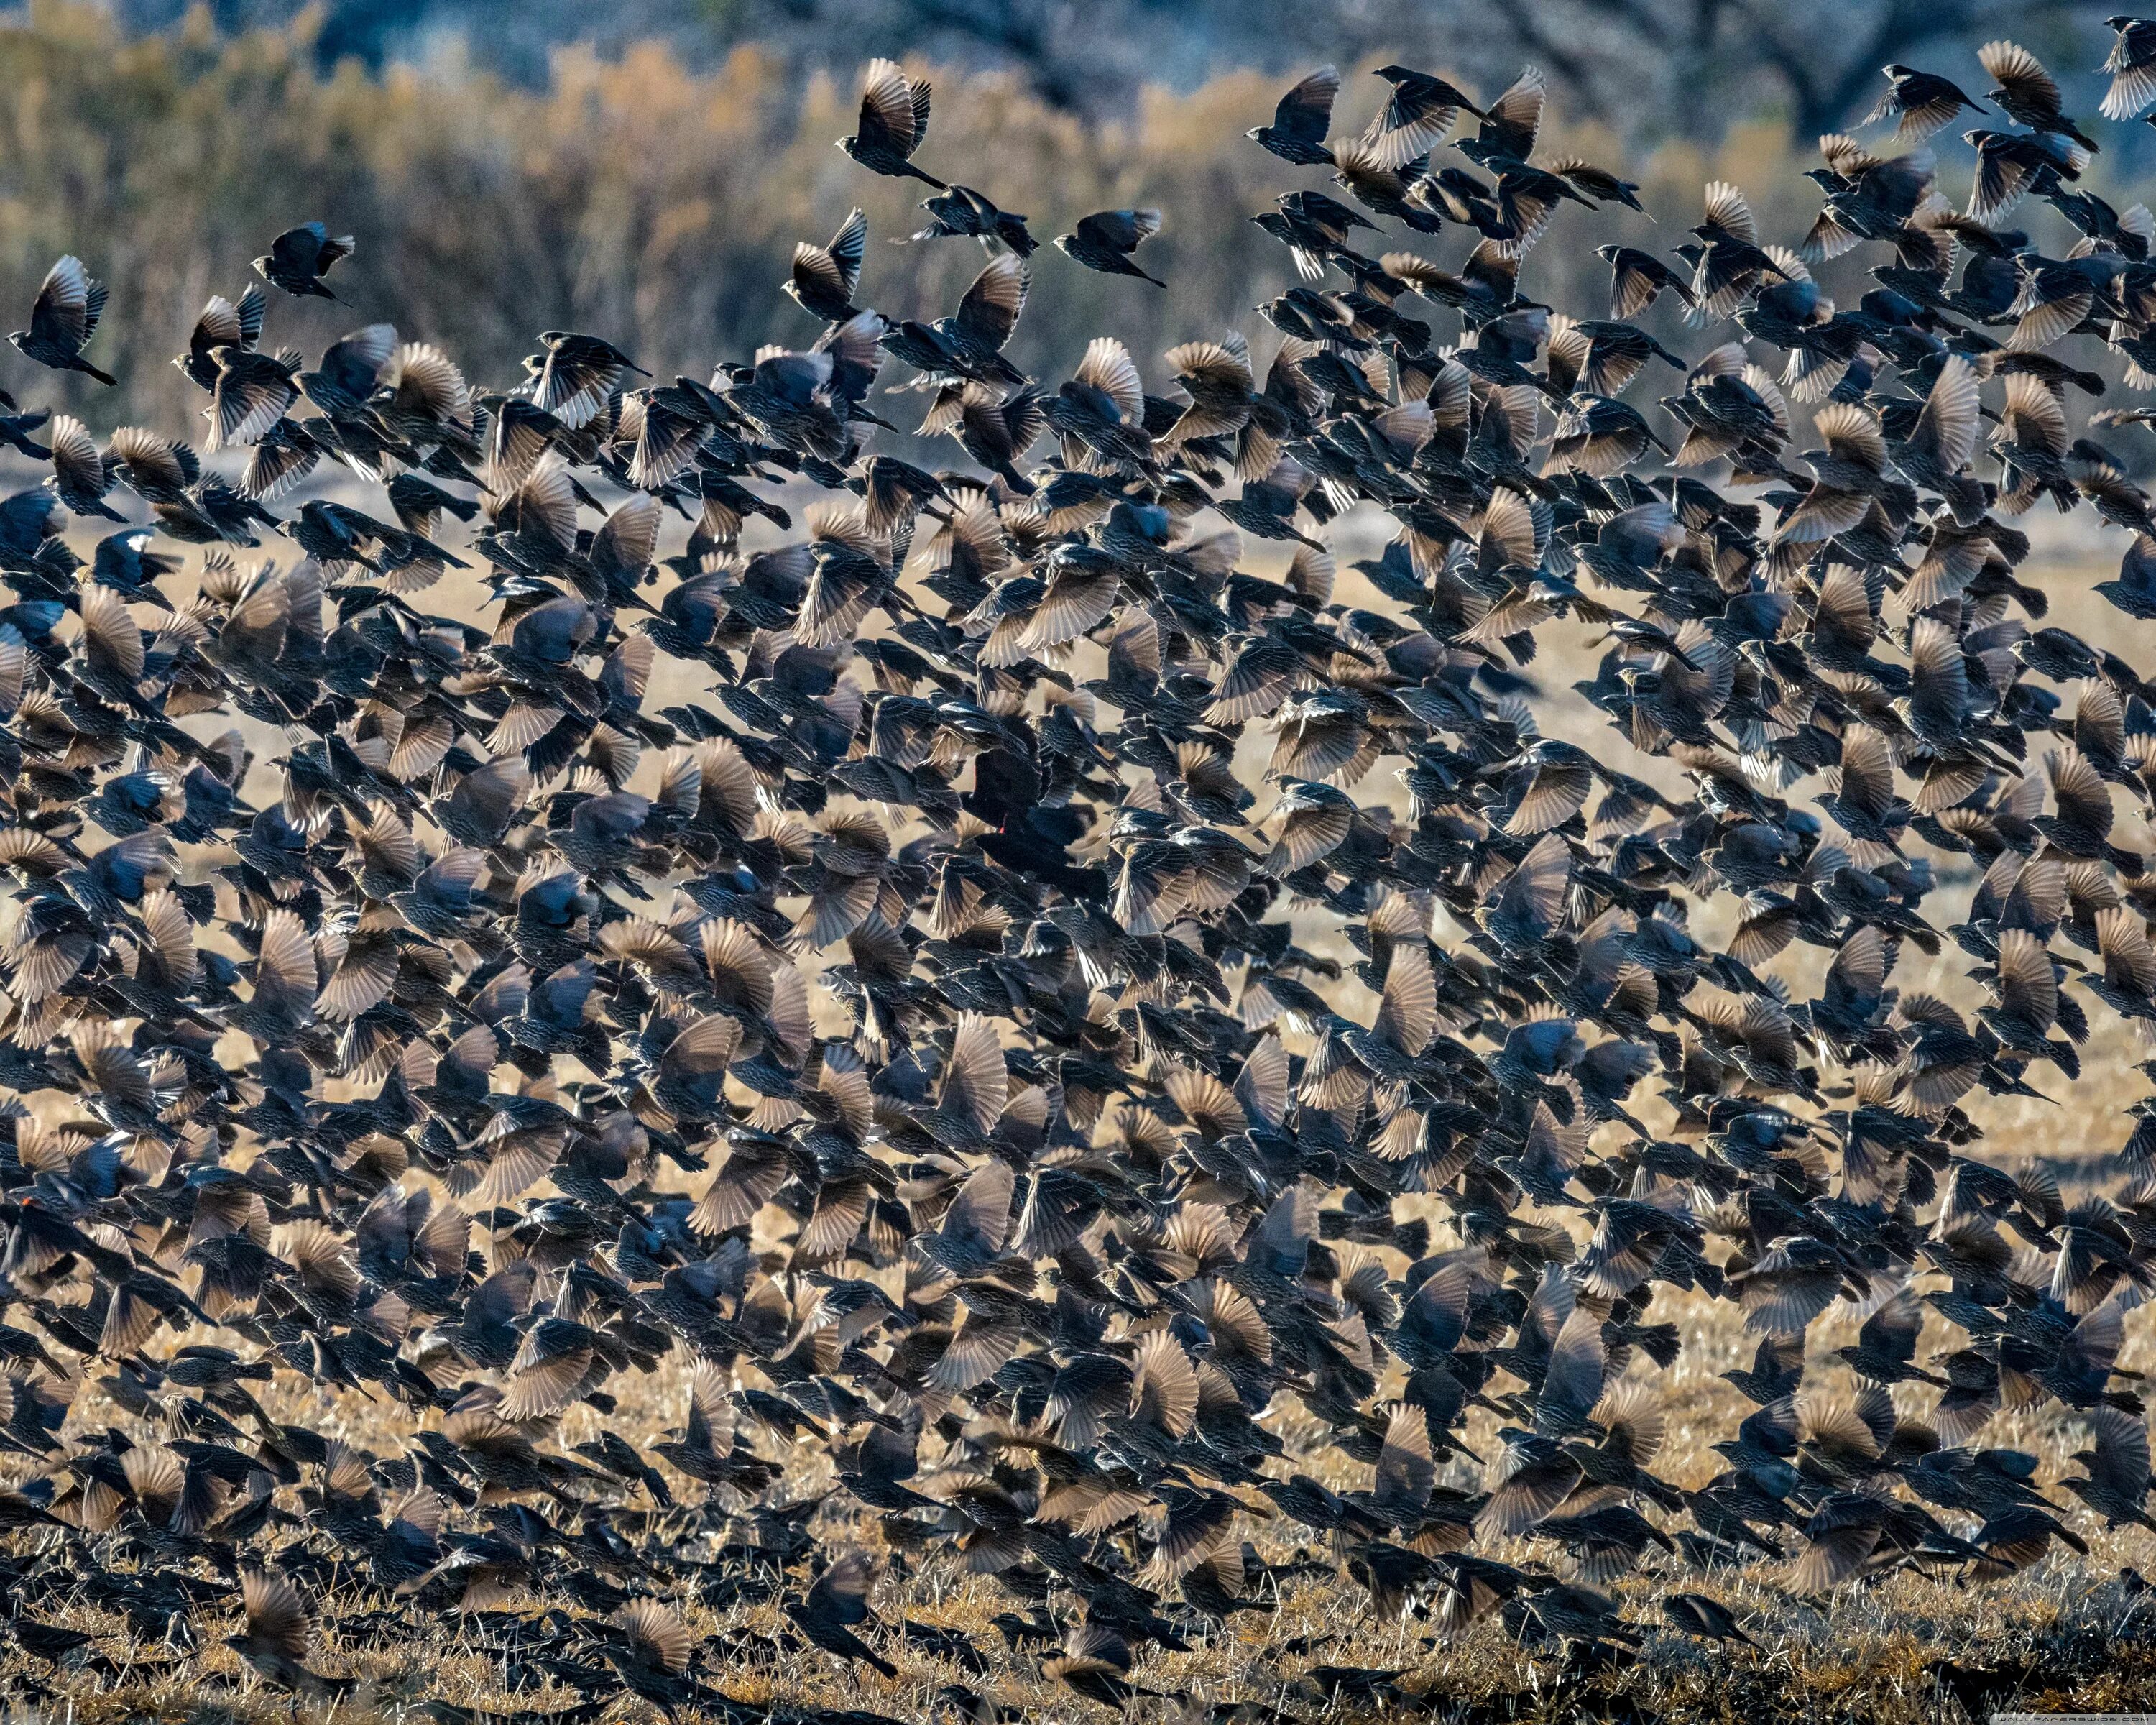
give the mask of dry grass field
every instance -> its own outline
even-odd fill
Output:
[[[1334,1561],[1250,1493],[1256,1606],[1178,1654],[1151,1650],[1134,1669],[1135,1714],[1172,1724],[1388,1715],[1453,1720],[1912,1721],[1985,1717],[1994,1707],[2092,1712],[2156,1707],[2156,1594],[2139,1590],[2137,1568],[2156,1572],[2156,1538],[2136,1528],[2107,1536],[2076,1515],[2092,1547],[2085,1560],[2063,1550],[2004,1583],[1979,1587],[1907,1571],[1812,1601],[1789,1591],[1786,1563],[1702,1574],[1652,1549],[1641,1572],[1614,1587],[1644,1640],[1636,1656],[1589,1663],[1516,1643],[1493,1617],[1446,1642],[1419,1616],[1382,1620]],[[828,1660],[793,1634],[775,1599],[675,1601],[698,1637],[701,1672],[727,1696],[784,1718],[842,1712],[912,1720],[952,1708],[950,1685],[972,1692],[984,1725],[1008,1707],[1057,1721],[1102,1714],[1042,1680],[1038,1648],[1011,1648],[992,1620],[1019,1606],[990,1578],[967,1575],[945,1539],[892,1545],[885,1526],[834,1486],[828,1456],[808,1444],[773,1498],[810,1504],[833,1544],[860,1543],[889,1561],[875,1601],[896,1680]],[[576,1696],[520,1667],[514,1628],[521,1618],[582,1610],[541,1575],[483,1611],[443,1616],[418,1642],[377,1633],[403,1617],[364,1591],[323,1599],[319,1671],[357,1681],[329,1710],[345,1720],[424,1718],[433,1703],[526,1718],[571,1706]],[[290,1717],[301,1707],[257,1686],[219,1639],[237,1624],[237,1599],[151,1645],[83,1589],[54,1621],[96,1635],[90,1661],[55,1673],[18,1648],[0,1618],[0,1692],[15,1697],[11,1718],[219,1721]],[[2045,1163],[2066,1189],[2104,1182],[2147,1083],[2135,1065],[2147,1052],[2108,1019],[2086,1053],[2085,1076],[2049,1101],[1972,1096],[1988,1159],[2009,1169]],[[1748,1404],[1720,1373],[1748,1362],[1753,1345],[1733,1304],[1663,1291],[1648,1320],[1676,1325],[1684,1352],[1659,1379],[1670,1421],[1658,1472],[1682,1487],[1702,1485],[1722,1465],[1709,1444],[1733,1430]],[[262,1398],[270,1413],[385,1456],[403,1446],[408,1412],[359,1394],[307,1394],[283,1374]],[[1546,721],[1635,773],[1656,771],[1559,691],[1593,666],[1592,631],[1577,625],[1535,668]],[[603,1424],[643,1449],[680,1428],[688,1368],[679,1356],[653,1376],[617,1382],[621,1404]],[[2056,1406],[1996,1417],[1980,1440],[2035,1453],[2046,1486],[2064,1471],[2085,1430]],[[2045,541],[2030,579],[2071,594],[2051,620],[2092,634],[2126,625],[2081,603],[2094,551],[2080,540]],[[1663,1625],[1656,1599],[1681,1587],[1727,1603],[1758,1646],[1707,1650]],[[1267,1418],[1297,1467],[1337,1487],[1368,1484],[1368,1471],[1322,1445],[1324,1429],[1285,1400]],[[629,1498],[629,1515],[660,1513],[676,1531],[701,1524],[712,1551],[739,1554],[764,1532],[701,1503],[702,1488],[675,1476],[675,1510]],[[1477,1411],[1440,1484],[1474,1490],[1498,1449],[1492,1416]],[[1937,962],[1912,953],[1897,981],[1966,999],[1965,963],[1950,944]],[[1854,1321],[1838,1312],[1815,1328],[1810,1384],[1845,1389],[1849,1373],[1825,1355],[1855,1336]],[[69,1430],[131,1423],[95,1381],[82,1384]],[[2122,1368],[2156,1375],[2156,1324],[2130,1320]],[[564,1450],[597,1435],[602,1417],[581,1404],[562,1416],[553,1442]],[[10,1550],[68,1563],[60,1535],[1,1535]],[[1346,563],[1359,550],[1352,524],[1342,539],[1342,597],[1356,598]],[[1918,1357],[1944,1348],[1948,1326],[1933,1316]],[[0,1483],[28,1470],[25,1458],[0,1452]],[[932,1439],[917,1487],[938,1491]],[[1903,1412],[1919,1416],[1931,1393],[1899,1393]],[[643,1702],[623,1700],[609,1717],[651,1717]],[[687,685],[659,691],[654,707],[697,692]],[[446,584],[431,601],[449,610],[465,602]],[[1515,1561],[1530,1554],[1522,1543],[1485,1553]],[[153,1353],[214,1336],[162,1337]]]

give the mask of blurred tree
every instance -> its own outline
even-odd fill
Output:
[[[1539,55],[1598,112],[1620,114],[1639,104],[1641,90],[1656,90],[1680,130],[1694,131],[1744,107],[1702,103],[1686,119],[1684,93],[1709,91],[1773,102],[1788,114],[1799,134],[1810,136],[1845,126],[1868,111],[1877,96],[1881,67],[1935,53],[1966,58],[1975,45],[2001,33],[2013,36],[2055,59],[2061,74],[2074,75],[2101,33],[2101,19],[2112,8],[2096,0],[1815,0],[1803,5],[1765,0],[1496,0],[1493,10],[1528,52]],[[1588,18],[1635,45],[1622,65],[1579,51],[1573,20]]]
[[[373,68],[460,43],[475,63],[527,86],[544,83],[551,52],[573,43],[611,54],[639,39],[662,39],[693,64],[708,65],[745,44],[767,52],[797,82],[818,69],[844,73],[878,54],[1018,72],[1051,108],[1098,117],[1127,113],[1135,90],[1147,83],[1192,88],[1222,70],[1243,67],[1279,75],[1308,62],[1402,58],[1502,88],[1527,58],[1542,64],[1572,111],[1603,119],[1628,137],[1712,136],[1741,118],[1779,113],[1806,136],[1848,125],[1871,107],[1882,64],[1928,55],[1967,62],[1982,40],[2010,33],[2051,62],[2073,97],[2097,87],[2093,71],[2108,40],[2101,22],[2116,0],[208,0],[208,13],[223,29],[285,24],[309,13],[325,65],[349,54]],[[183,15],[188,0],[116,0],[120,15],[134,29],[162,28]]]

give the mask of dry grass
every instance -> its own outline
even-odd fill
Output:
[[[1137,1681],[1190,1702],[1140,1703],[1174,1721],[1247,1703],[1306,1716],[1331,1710],[1308,1673],[1322,1666],[1368,1666],[1397,1674],[1387,1703],[1348,1712],[1413,1708],[1445,1718],[1547,1720],[1640,1716],[1684,1720],[1926,1719],[1955,1717],[1935,1671],[1946,1661],[1969,1674],[2004,1674],[1999,1706],[2110,1712],[2156,1704],[2156,1607],[2111,1578],[2156,1557],[2145,1534],[2095,1537],[2088,1560],[2057,1559],[1989,1589],[1905,1574],[1815,1603],[1790,1596],[1777,1564],[1701,1575],[1663,1558],[1617,1589],[1647,1636],[1638,1658],[1594,1668],[1517,1646],[1490,1620],[1452,1644],[1438,1643],[1418,1619],[1380,1620],[1361,1591],[1330,1574],[1330,1559],[1277,1522],[1255,1529],[1260,1553],[1291,1571],[1255,1589],[1264,1605],[1179,1654],[1153,1651],[1138,1663]],[[895,1552],[877,1604],[884,1618],[964,1631],[979,1657],[963,1663],[915,1651],[895,1632],[881,1642],[901,1676],[889,1681],[861,1667],[843,1671],[791,1637],[774,1602],[710,1611],[684,1598],[684,1615],[710,1645],[708,1675],[736,1698],[792,1712],[857,1707],[902,1719],[923,1717],[944,1685],[960,1682],[999,1705],[1060,1719],[1096,1712],[1044,1684],[1029,1654],[1009,1654],[988,1620],[1015,1604],[992,1579],[965,1577],[934,1543]],[[366,1679],[340,1717],[393,1718],[422,1697],[506,1712],[568,1705],[568,1691],[506,1687],[497,1628],[484,1620],[405,1622],[382,1634],[378,1598],[328,1600],[319,1670]],[[188,1658],[131,1641],[121,1622],[80,1606],[41,1617],[100,1632],[100,1649],[123,1668],[116,1682],[65,1676],[46,1701],[82,1720],[268,1718],[290,1713],[285,1699],[249,1688],[243,1669],[215,1641],[226,1625],[204,1621],[205,1650]],[[1671,1445],[1658,1471],[1688,1486],[1702,1483],[1718,1466],[1707,1443],[1732,1429],[1745,1404],[1717,1375],[1751,1352],[1731,1307],[1697,1297],[1662,1301],[1650,1315],[1681,1326],[1686,1354],[1661,1380],[1671,1411]],[[273,1414],[384,1452],[401,1446],[401,1412],[357,1396],[309,1396],[287,1378],[264,1402]],[[1712,1594],[1733,1607],[1763,1648],[1727,1656],[1656,1628],[1656,1596],[1676,1586]],[[674,1365],[629,1386],[610,1425],[640,1445],[667,1433],[685,1399],[686,1368]],[[2045,1413],[1998,1419],[1985,1440],[2037,1452],[2052,1480],[2076,1445],[2071,1425]],[[878,1528],[839,1493],[819,1512],[827,1542],[882,1545]],[[792,1471],[779,1495],[796,1499],[829,1490],[829,1467],[819,1455]],[[1368,1483],[1354,1465],[1322,1452],[1297,1457],[1298,1466],[1337,1486]],[[90,1388],[76,1404],[74,1424],[126,1423]],[[598,1416],[580,1407],[562,1420],[562,1445],[592,1435]],[[2143,1325],[2128,1345],[2129,1369],[2156,1366],[2156,1347]],[[1814,1351],[1851,1339],[1854,1326],[1827,1321]],[[1493,1454],[1487,1415],[1470,1424],[1469,1443]],[[1471,1486],[1480,1470],[1456,1460],[1445,1483]],[[1291,1412],[1272,1422],[1292,1444],[1305,1429]]]
[[[1518,1647],[1487,1620],[1454,1644],[1438,1643],[1418,1619],[1378,1620],[1361,1591],[1330,1574],[1329,1559],[1277,1523],[1255,1530],[1260,1553],[1292,1571],[1255,1589],[1268,1609],[1243,1615],[1183,1654],[1151,1652],[1134,1674],[1143,1686],[1190,1696],[1190,1714],[1246,1703],[1306,1715],[1326,1707],[1307,1672],[1323,1666],[1366,1666],[1397,1673],[1393,1704],[1447,1717],[1545,1720],[1641,1715],[1676,1719],[1927,1719],[1953,1716],[1933,1671],[1944,1660],[1973,1673],[2033,1671],[2007,1690],[2029,1707],[2109,1712],[2156,1704],[2156,1606],[2110,1578],[2156,1557],[2145,1534],[2095,1537],[2088,1560],[2058,1560],[1983,1589],[1907,1574],[1814,1603],[1789,1594],[1779,1564],[1701,1575],[1664,1558],[1617,1588],[1647,1635],[1639,1658],[1596,1669]],[[773,1602],[711,1611],[682,1599],[691,1627],[713,1641],[708,1674],[735,1698],[793,1710],[863,1708],[902,1719],[922,1716],[943,1686],[960,1682],[1000,1705],[1065,1718],[1094,1711],[1043,1683],[1029,1655],[1011,1656],[988,1620],[1015,1604],[992,1579],[964,1577],[935,1545],[889,1552],[892,1570],[877,1598],[884,1618],[965,1631],[980,1658],[965,1664],[911,1651],[896,1632],[882,1638],[899,1679],[836,1666],[794,1640]],[[567,1705],[567,1691],[506,1687],[496,1630],[484,1620],[408,1622],[382,1634],[377,1598],[330,1599],[319,1670],[366,1679],[341,1717],[393,1717],[422,1697],[505,1712]],[[100,1650],[123,1667],[117,1682],[66,1676],[47,1700],[85,1721],[275,1717],[290,1711],[283,1698],[249,1690],[244,1670],[215,1640],[226,1626],[204,1621],[205,1649],[192,1658],[131,1642],[118,1620],[80,1606],[41,1617],[100,1632]],[[1717,1375],[1751,1352],[1731,1307],[1696,1297],[1662,1301],[1650,1316],[1680,1324],[1686,1355],[1661,1378],[1671,1411],[1671,1445],[1658,1471],[1694,1486],[1717,1469],[1707,1442],[1732,1429],[1745,1404]],[[288,1378],[264,1401],[273,1414],[384,1452],[401,1446],[401,1412],[357,1396],[310,1396]],[[1735,1608],[1763,1649],[1725,1656],[1656,1628],[1656,1596],[1676,1586],[1710,1594]],[[626,1389],[613,1427],[641,1445],[667,1433],[685,1397],[685,1368],[674,1365]],[[1985,1440],[2037,1452],[2051,1480],[2076,1445],[2071,1425],[2044,1413],[1998,1419]],[[819,1512],[829,1540],[880,1545],[879,1530],[839,1493]],[[1368,1483],[1353,1465],[1323,1453],[1297,1457],[1297,1465],[1337,1486]],[[821,1455],[792,1471],[779,1495],[795,1499],[830,1489]],[[94,1427],[125,1418],[87,1388],[73,1420]],[[598,1416],[579,1407],[562,1421],[563,1445],[593,1435]],[[2144,1325],[2128,1346],[2128,1368],[2151,1369],[2156,1350]],[[1854,1325],[1822,1324],[1815,1353],[1852,1338]],[[1470,1425],[1469,1443],[1492,1453],[1487,1415]],[[1456,1461],[1445,1483],[1471,1486],[1480,1470]],[[1291,1412],[1272,1422],[1292,1444],[1302,1429]],[[1183,1708],[1148,1702],[1174,1720]]]

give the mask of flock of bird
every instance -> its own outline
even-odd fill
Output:
[[[446,352],[373,323],[305,361],[263,347],[269,294],[211,300],[177,364],[209,398],[203,443],[6,406],[0,435],[51,476],[0,503],[0,861],[12,878],[0,1050],[0,1578],[18,1666],[147,1671],[223,1638],[262,1681],[308,1699],[352,1692],[318,1640],[331,1600],[346,1647],[465,1621],[515,1689],[566,1686],[574,1721],[634,1694],[671,1716],[761,1717],[726,1680],[798,1646],[893,1677],[900,1656],[952,1676],[941,1703],[993,1725],[973,1636],[878,1611],[882,1566],[993,1579],[1000,1636],[1078,1698],[1124,1707],[1143,1648],[1181,1649],[1314,1572],[1449,1637],[1488,1616],[1529,1644],[1637,1645],[1647,1630],[1755,1640],[1695,1578],[1751,1563],[1808,1594],[1910,1568],[1982,1582],[2151,1515],[2144,1404],[2118,1365],[2124,1316],[2156,1283],[2156,1098],[2095,1193],[1982,1160],[1967,1100],[2071,1083],[2094,1016],[2156,1020],[2156,874],[2120,840],[2156,798],[2156,692],[2114,646],[2048,625],[2016,517],[2050,500],[2130,535],[2110,604],[2156,619],[2156,515],[2109,446],[2156,413],[2082,403],[2156,383],[2156,219],[2076,183],[2097,147],[2031,54],[1996,43],[1985,95],[1899,65],[1872,121],[1891,140],[1822,139],[1820,217],[1796,249],[1763,242],[1741,191],[1718,182],[1674,255],[1610,245],[1608,316],[1568,316],[1531,298],[1537,251],[1573,205],[1639,204],[1614,172],[1536,155],[1544,90],[1532,71],[1489,103],[1400,65],[1368,131],[1328,140],[1337,74],[1305,78],[1255,141],[1329,178],[1259,214],[1303,279],[1261,309],[1282,340],[1262,371],[1239,333],[1177,347],[1155,373],[1106,336],[1052,388],[1007,358],[1037,250],[1025,218],[922,168],[931,92],[886,61],[869,69],[852,159],[935,187],[918,239],[974,238],[988,257],[952,316],[901,321],[861,305],[865,220],[796,251],[788,290],[820,336],[664,382],[599,336],[548,331],[514,388],[476,391]],[[1758,1346],[1714,1478],[1672,1483],[1659,1384],[1687,1339],[1652,1310],[1660,1287],[1733,1301]],[[1584,625],[1603,653],[1578,692],[1680,797],[1537,727],[1537,636]],[[89,373],[105,291],[72,256],[54,265],[14,347],[39,366]],[[1077,265],[1135,278],[1157,211],[1095,213],[1055,244]],[[310,223],[255,261],[267,288],[316,297],[354,243]],[[1991,1421],[2056,1402],[2083,1471],[2047,1488]],[[2156,24],[2119,18],[2107,118],[2156,103]],[[935,472],[874,449],[906,391],[966,459]],[[1397,529],[1343,602],[1324,528],[1366,504]],[[1974,1011],[1892,982],[1907,950],[1966,959]],[[1925,141],[1972,110],[1973,191],[1957,210]],[[684,1400],[649,1453],[616,1429],[665,1367]],[[1634,321],[1666,293],[1714,346],[1686,361]],[[380,508],[279,499],[319,468],[381,488]],[[1862,247],[1876,285],[1837,306],[1806,264]],[[684,1615],[763,1603],[779,1630],[695,1638]],[[382,1447],[337,1434],[331,1392],[371,1399]],[[2056,256],[2005,223],[2046,205],[2079,236]],[[1368,1698],[1400,1674],[1319,1666],[1319,1692]],[[484,603],[477,625],[427,608],[445,576]],[[1456,270],[1382,240],[1469,238]],[[1830,1310],[1862,1318],[1854,1345],[1806,1349]],[[59,1620],[77,1607],[126,1623],[127,1646]],[[1958,922],[1933,895],[1953,870],[1978,882]],[[1769,965],[1815,947],[1810,998]],[[1240,568],[1253,538],[1286,553],[1274,578]],[[116,521],[85,562],[72,527]],[[1668,367],[1659,408],[1624,398]]]

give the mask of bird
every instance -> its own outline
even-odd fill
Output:
[[[881,59],[871,62],[865,72],[856,133],[839,141],[839,146],[860,164],[880,175],[921,180],[941,193],[948,189],[946,182],[927,173],[911,160],[927,132],[932,91],[927,80],[908,80],[895,62]]]
[[[1280,98],[1271,123],[1250,129],[1245,135],[1276,157],[1297,166],[1331,165],[1334,158],[1324,142],[1331,125],[1332,110],[1342,83],[1337,68],[1328,64],[1306,75]]]
[[[1897,121],[1895,140],[1902,143],[1920,143],[1947,126],[1964,109],[1980,113],[1988,112],[1949,79],[1904,64],[1892,63],[1881,69],[1891,86],[1862,123],[1868,126],[1879,124],[1892,117]]]
[[[1488,114],[1445,79],[1395,64],[1376,69],[1374,74],[1392,86],[1392,95],[1363,136],[1378,165],[1396,168],[1424,156],[1449,135],[1463,110],[1486,121]]]
[[[319,1700],[350,1689],[350,1681],[336,1681],[317,1675],[307,1667],[315,1641],[315,1617],[302,1594],[287,1576],[252,1567],[242,1570],[240,1578],[245,1620],[244,1631],[225,1638],[225,1643],[255,1675],[272,1686],[308,1699]]]
[[[2134,119],[2156,99],[2156,24],[2127,15],[2112,15],[2103,21],[2117,39],[2102,69],[2112,75],[2099,110],[2105,118],[2114,121]]]
[[[1667,1596],[1663,1602],[1664,1616],[1676,1628],[1686,1634],[1717,1641],[1734,1641],[1756,1649],[1759,1644],[1740,1628],[1728,1606],[1707,1595],[1679,1592]]]
[[[1155,208],[1098,212],[1079,219],[1074,232],[1056,237],[1054,244],[1081,266],[1101,273],[1134,276],[1165,289],[1167,283],[1140,269],[1130,257],[1140,244],[1158,234],[1162,224],[1162,213]]]
[[[63,414],[50,421],[54,489],[60,499],[75,515],[100,516],[115,521],[125,519],[102,501],[116,481],[117,464],[99,450],[81,420]]]
[[[213,388],[218,369],[214,350],[225,347],[252,351],[259,342],[264,321],[266,299],[259,285],[250,283],[236,304],[221,295],[213,295],[199,315],[188,339],[187,351],[175,357],[174,363],[191,381],[205,390]]]
[[[1115,1630],[1105,1625],[1086,1625],[1074,1631],[1063,1643],[1063,1651],[1041,1664],[1041,1675],[1080,1697],[1121,1712],[1131,1699],[1142,1692],[1127,1678],[1132,1662],[1129,1644]]]
[[[352,236],[331,236],[325,223],[315,219],[286,230],[275,238],[268,252],[253,260],[252,266],[267,282],[296,297],[337,298],[321,280],[336,263],[354,253],[355,241]]]
[[[23,356],[48,368],[82,372],[108,386],[116,387],[118,380],[82,358],[80,350],[95,334],[107,300],[105,285],[90,276],[79,259],[69,254],[54,262],[41,285],[26,329],[11,332],[8,340]]]
[[[920,207],[930,212],[930,225],[907,237],[911,242],[943,237],[968,237],[978,239],[986,249],[1001,244],[1023,258],[1037,250],[1038,243],[1029,230],[1026,217],[1000,209],[981,192],[962,185],[952,185],[940,195],[923,200]]]
[[[706,1688],[687,1672],[693,1645],[688,1628],[675,1612],[658,1601],[643,1599],[623,1607],[608,1627],[613,1631],[598,1647],[628,1691],[659,1708],[670,1720],[677,1718],[684,1709],[706,1701]]]
[[[1999,40],[1984,44],[1978,56],[1984,71],[1999,82],[1989,96],[2009,118],[2041,135],[2056,135],[2088,151],[2100,147],[2064,112],[2062,95],[2055,80],[2033,54],[2015,42]]]
[[[859,1553],[845,1553],[833,1561],[799,1602],[788,1604],[788,1615],[817,1647],[844,1659],[865,1662],[886,1678],[896,1678],[897,1668],[866,1645],[855,1631],[855,1625],[875,1620],[867,1599],[875,1577],[867,1560]]]
[[[1691,289],[1682,276],[1650,254],[1633,247],[1604,244],[1597,252],[1612,269],[1609,317],[1614,320],[1630,320],[1650,306],[1662,290],[1673,291],[1688,307],[1697,304]]]
[[[781,287],[804,309],[829,324],[843,324],[859,312],[850,301],[857,287],[866,244],[867,227],[865,213],[856,207],[826,246],[818,247],[803,241],[796,244],[789,278]]]
[[[2148,1493],[2149,1445],[2145,1425],[2138,1418],[2112,1407],[2099,1407],[2088,1413],[2092,1442],[2072,1457],[2087,1471],[2084,1476],[2067,1476],[2060,1482],[2092,1512],[2104,1517],[2107,1528],[2130,1523],[2149,1526],[2149,1517],[2143,1506]]]

